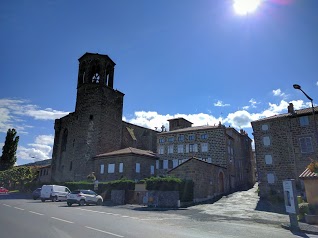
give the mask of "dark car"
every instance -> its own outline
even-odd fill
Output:
[[[41,188],[38,188],[32,192],[32,196],[35,201],[37,199],[40,198],[41,192]]]

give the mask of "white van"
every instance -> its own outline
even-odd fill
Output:
[[[67,199],[66,197],[70,192],[69,188],[65,187],[67,186],[51,185],[43,185],[41,190],[41,194],[40,197],[42,202],[45,202],[45,200],[52,200],[53,202],[60,201],[64,201]]]

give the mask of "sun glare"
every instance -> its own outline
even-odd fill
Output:
[[[250,13],[253,13],[260,5],[262,0],[233,0],[233,7],[235,12],[240,15],[246,15]]]

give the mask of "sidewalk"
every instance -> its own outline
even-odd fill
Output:
[[[283,204],[273,204],[268,201],[260,199],[257,193],[258,184],[256,183],[254,187],[247,191],[243,191],[234,193],[223,197],[219,200],[212,204],[205,204],[189,207],[189,209],[197,209],[201,210],[201,213],[211,215],[215,217],[219,217],[220,219],[233,220],[239,220],[268,224],[278,225],[286,229],[289,229],[289,215],[285,212],[285,208]],[[318,234],[318,225],[311,225],[304,223],[299,223],[300,230],[305,233]]]

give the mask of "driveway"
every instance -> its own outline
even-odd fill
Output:
[[[273,204],[267,201],[261,200],[260,199],[257,193],[258,184],[256,183],[252,189],[245,191],[236,192],[227,196],[222,197],[221,199],[216,202],[212,204],[205,204],[188,207],[191,209],[199,210],[201,214],[211,215],[214,219],[212,220],[235,220],[255,222],[262,223],[271,224],[275,224],[279,225],[283,223],[289,222],[289,216],[285,213],[284,208],[282,204]]]

